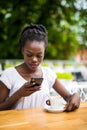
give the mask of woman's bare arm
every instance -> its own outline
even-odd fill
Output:
[[[20,99],[20,95],[17,94],[17,92],[7,99],[7,98],[9,94],[9,90],[10,91],[0,80],[0,110],[6,110],[11,109],[13,105],[15,105],[16,102]]]
[[[66,91],[66,88],[60,83],[58,79],[57,78],[54,85],[54,89],[67,101],[68,101],[68,99],[71,95],[67,89]]]
[[[40,87],[36,86],[35,87],[31,87],[29,86],[29,82],[26,83],[12,95],[13,96],[8,97],[10,91],[1,81],[0,83],[0,110],[8,110],[12,108],[17,102],[21,97],[25,97],[30,95],[35,92],[40,90]]]
[[[57,78],[54,85],[54,89],[67,101],[66,110],[67,111],[72,111],[78,108],[79,108],[80,102],[80,96],[76,93],[72,94],[71,95],[67,89],[66,91],[66,89],[58,80]]]

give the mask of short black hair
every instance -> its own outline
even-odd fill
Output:
[[[37,41],[43,41],[45,44],[45,48],[48,43],[48,40],[47,31],[45,27],[43,25],[39,24],[33,24],[31,23],[30,25],[25,27],[22,32],[21,34],[20,41],[20,48],[21,50],[24,46],[27,40],[32,41],[36,40]]]

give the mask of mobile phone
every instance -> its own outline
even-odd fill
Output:
[[[30,85],[30,86],[34,86],[32,87],[36,86],[40,86],[43,80],[43,78],[31,78]]]

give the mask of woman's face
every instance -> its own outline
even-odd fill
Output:
[[[24,60],[29,70],[30,69],[31,71],[35,71],[41,63],[43,61],[45,49],[45,44],[42,40],[41,42],[35,41],[30,41],[28,40],[25,44],[23,48],[22,49],[22,53],[24,57]]]

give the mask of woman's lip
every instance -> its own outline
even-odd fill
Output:
[[[38,65],[31,65],[32,68],[37,68]]]

